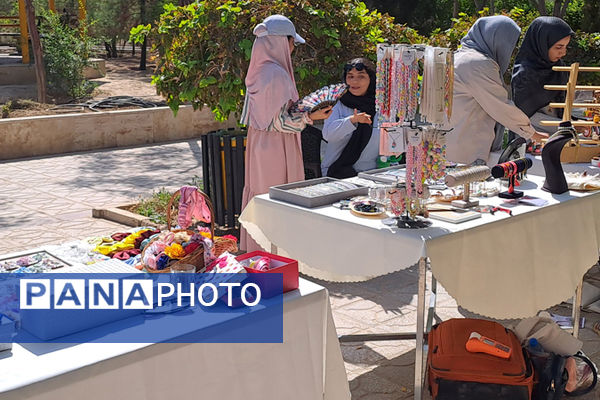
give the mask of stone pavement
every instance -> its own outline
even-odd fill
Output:
[[[195,175],[201,176],[201,158],[200,139],[174,143],[37,158],[0,162],[0,254],[33,248],[45,244],[58,243],[90,236],[106,234],[121,230],[123,226],[112,222],[91,217],[91,209],[106,206],[115,206],[133,202],[141,195],[147,195],[161,187],[175,189],[190,183]],[[413,331],[416,321],[417,277],[416,268],[411,268],[361,283],[335,283],[316,281],[329,289],[338,334],[404,332]],[[407,399],[412,397],[415,340],[342,344],[342,349],[353,399],[377,400]],[[600,365],[600,337],[590,329],[593,322],[600,319],[600,314],[584,313],[588,321],[581,334],[585,342],[584,350],[596,363]],[[444,290],[439,289],[437,314],[440,319],[473,315],[458,306]],[[570,315],[570,306],[558,306],[552,309],[563,315]],[[599,390],[580,398],[585,400],[600,399]]]

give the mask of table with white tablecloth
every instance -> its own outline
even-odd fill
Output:
[[[309,209],[270,199],[268,195],[257,196],[249,204],[240,217],[242,224],[259,244],[268,249],[273,245],[281,252],[301,261],[301,272],[323,279],[337,281],[360,281],[407,268],[426,258],[430,260],[433,274],[458,304],[474,312],[494,318],[517,318],[531,316],[572,296],[586,271],[597,262],[600,245],[600,192],[582,193],[572,191],[557,196],[541,190],[543,177],[529,176],[518,189],[529,195],[549,201],[542,207],[518,205],[511,208],[514,216],[499,212],[459,224],[434,221],[431,227],[414,230],[406,230],[384,225],[381,219],[362,218],[330,206]],[[482,203],[500,205],[504,199],[496,198],[482,199]],[[419,293],[420,310],[424,310],[424,294]],[[424,325],[418,321],[417,341]],[[420,271],[420,278],[424,276],[424,271]]]
[[[197,343],[185,344],[88,343],[80,344],[14,344],[11,352],[0,352],[0,395],[2,399],[58,400],[82,398],[87,400],[122,399],[153,399],[160,400],[173,398],[232,399],[324,399],[350,399],[348,382],[331,312],[327,289],[301,278],[299,289],[285,294],[283,298],[283,343],[263,344],[238,343],[214,344]]]
[[[600,167],[593,166],[590,162],[585,163],[561,163],[564,172],[573,173],[577,172],[581,173],[585,172],[589,174],[600,174]],[[540,176],[545,176],[545,171],[544,169],[541,155],[535,155],[527,154],[526,157],[532,159],[532,167],[528,169],[528,174]],[[488,166],[492,167],[497,164],[498,159],[502,152],[491,152],[488,162]]]

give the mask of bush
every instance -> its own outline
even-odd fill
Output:
[[[141,25],[131,30],[132,39],[141,42],[145,36],[149,35],[159,56],[153,81],[159,94],[163,95],[174,113],[182,103],[190,102],[196,110],[206,104],[211,108],[217,120],[226,120],[230,113],[241,111],[245,92],[244,78],[249,62],[253,40],[252,29],[267,16],[277,13],[288,16],[294,23],[299,34],[308,42],[296,48],[293,57],[298,89],[301,96],[326,84],[339,82],[343,64],[348,59],[360,56],[376,59],[376,45],[386,41],[390,43],[423,43],[455,49],[478,17],[489,15],[489,9],[485,8],[476,15],[461,14],[453,22],[453,26],[445,31],[435,30],[428,39],[406,26],[397,24],[386,14],[368,10],[359,0],[205,0],[181,7],[166,5],[164,11],[155,27]],[[597,65],[600,60],[600,42],[598,34],[579,33],[565,61],[578,60],[583,65]],[[516,21],[524,34],[531,21],[540,15],[536,12],[514,7],[511,12],[502,12]],[[506,77],[510,81],[510,72]]]
[[[288,16],[294,23],[298,33],[306,39],[307,44],[299,46],[294,53],[294,63],[299,93],[305,95],[323,85],[340,81],[343,63],[350,58],[365,56],[375,60],[377,44],[386,41],[397,43],[420,43],[425,40],[412,29],[393,23],[393,19],[376,11],[369,11],[363,3],[357,0],[257,0],[247,1],[205,0],[183,7],[167,5],[157,25],[150,33],[154,47],[159,53],[157,69],[153,79],[159,93],[166,97],[168,103],[175,113],[181,103],[190,102],[196,110],[206,104],[211,108],[217,120],[224,120],[233,112],[240,111],[243,103],[245,90],[244,79],[249,62],[254,37],[252,33],[254,26],[268,16],[277,13]],[[139,27],[132,30],[134,40],[141,41],[148,27]]]
[[[44,19],[40,29],[46,75],[49,93],[57,97],[68,97],[76,99],[87,96],[94,87],[83,77],[83,70],[88,64],[88,58],[93,44],[85,29],[83,33],[76,29],[62,24],[57,14],[50,12],[44,14]]]
[[[571,41],[567,55],[564,59],[565,63],[569,65],[574,62],[579,62],[581,66],[600,66],[600,33],[595,33],[577,32],[575,38]],[[600,85],[600,73],[580,73],[578,76],[578,84]]]

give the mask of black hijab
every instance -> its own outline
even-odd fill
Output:
[[[349,141],[336,161],[330,165],[327,172],[327,176],[342,179],[352,177],[358,175],[353,166],[359,158],[370,140],[372,133],[372,125],[359,123],[353,133]],[[358,60],[354,60],[347,65],[351,66],[361,63],[368,74],[370,79],[370,83],[365,95],[361,96],[355,96],[348,90],[340,99],[341,103],[351,109],[357,109],[359,113],[364,112],[370,115],[373,122],[376,111],[375,105],[376,72],[370,68],[369,64]],[[345,83],[348,70],[345,69],[343,77]]]
[[[562,102],[565,94],[561,91],[550,91],[543,88],[544,85],[564,85],[568,80],[568,73],[564,72],[553,71],[551,67],[565,64],[560,60],[554,63],[548,59],[548,50],[558,41],[567,36],[573,36],[574,32],[566,22],[556,17],[545,16],[536,18],[529,26],[515,60],[511,83],[514,102],[529,118],[540,109],[552,102]]]

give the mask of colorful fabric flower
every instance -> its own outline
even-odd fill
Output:
[[[183,258],[186,254],[186,253],[182,246],[178,243],[173,243],[172,245],[168,246],[164,249],[164,253],[168,256],[173,259],[179,259]]]
[[[231,235],[227,234],[229,235],[224,235],[223,238],[228,239],[234,240],[237,244],[238,239],[235,236]]]
[[[201,246],[201,244],[197,242],[193,242],[191,243],[190,243],[184,247],[184,250],[186,254],[190,254]]]

